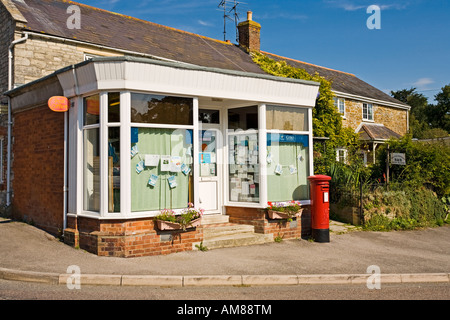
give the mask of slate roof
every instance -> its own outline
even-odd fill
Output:
[[[336,91],[359,96],[385,101],[402,105],[406,107],[408,106],[360,79],[353,74],[315,65],[308,63],[284,57],[281,57],[271,53],[263,52],[271,58],[280,61],[284,60],[290,65],[297,68],[301,68],[305,70],[310,74],[315,74],[316,72],[327,79],[332,81],[332,89]]]
[[[241,49],[237,45],[164,26],[154,23],[65,0],[9,0],[14,4],[23,16],[27,20],[25,30],[111,47],[152,55],[205,67],[233,70],[261,74],[266,74],[252,60],[250,55]],[[272,58],[278,60],[284,60],[295,67],[300,67],[311,73],[317,72],[328,79],[333,81],[332,87],[334,91],[390,102],[407,107],[408,106],[351,74],[314,65],[264,52]],[[70,15],[67,12],[67,8],[75,3],[81,10],[81,29],[67,29],[67,20]]]
[[[358,133],[360,134],[360,139],[362,140],[371,141],[388,140],[391,138],[397,138],[397,139],[401,137],[402,136],[388,128],[383,125],[375,124],[363,124],[360,129]]]
[[[70,1],[60,0],[12,0],[27,21],[25,30],[43,33],[50,35],[132,51],[149,54],[156,56],[206,67],[210,67],[257,73],[264,73],[252,60],[248,54],[233,44],[209,38],[146,21],[81,4]],[[70,16],[67,12],[67,8],[74,4],[80,7],[81,13],[81,29],[67,29],[67,20]]]

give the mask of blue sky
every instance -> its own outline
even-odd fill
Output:
[[[261,49],[279,55],[355,74],[361,79],[386,92],[414,87],[433,102],[435,94],[444,86],[450,83],[450,0],[276,0],[244,0],[238,5],[241,21],[246,20],[246,11],[253,10],[253,19],[262,25],[261,36]],[[78,2],[206,36],[223,40],[223,9],[218,8],[219,0],[137,0],[133,1],[117,0],[79,0]],[[381,10],[381,29],[370,30],[366,23],[373,13],[367,13],[367,8],[371,5],[378,5]],[[235,42],[234,21],[227,20],[227,38]]]

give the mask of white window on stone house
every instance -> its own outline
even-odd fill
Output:
[[[342,148],[338,148],[337,150],[336,148],[336,161],[341,163],[345,163],[347,162],[347,158],[348,152],[346,149]]]
[[[344,98],[340,98],[334,97],[333,100],[334,100],[334,104],[340,114],[344,117],[345,117],[345,100]]]
[[[374,121],[373,110],[373,104],[365,103],[363,103],[363,120],[370,121]]]

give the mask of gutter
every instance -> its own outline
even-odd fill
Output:
[[[7,154],[7,192],[6,205],[8,208],[11,204],[11,155],[12,133],[12,114],[11,103],[11,99],[8,95],[8,131]],[[26,33],[24,37],[16,40],[11,43],[8,48],[8,91],[12,90],[13,82],[13,76],[12,72],[13,62],[13,49],[16,44],[27,41],[29,37]]]

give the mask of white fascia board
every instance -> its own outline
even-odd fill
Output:
[[[370,98],[362,96],[350,94],[342,92],[332,90],[333,93],[338,97],[342,98],[346,98],[356,100],[363,102],[374,103],[379,105],[392,107],[406,110],[410,111],[411,107],[406,105],[400,104],[395,103],[377,99]]]
[[[157,64],[139,61],[95,61],[76,67],[76,80],[67,71],[58,75],[66,96],[74,96],[75,81],[77,81],[78,91],[81,95],[98,90],[122,90],[155,92],[179,95],[202,97],[211,97],[225,99],[255,101],[265,103],[309,107],[314,107],[319,88],[318,84],[310,82],[295,81],[290,79],[278,78],[261,75],[243,74],[236,72],[219,71],[205,68],[191,68],[175,67],[169,64]]]

